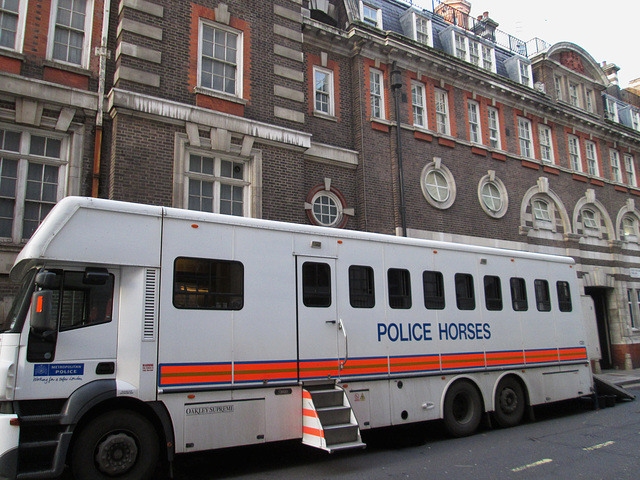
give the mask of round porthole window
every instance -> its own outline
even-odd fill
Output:
[[[352,209],[347,209],[345,200],[343,196],[338,190],[331,186],[330,182],[314,187],[308,194],[305,204],[307,215],[311,223],[315,225],[330,227],[344,227],[347,221],[349,215],[353,215]]]
[[[421,177],[421,185],[424,197],[433,206],[440,209],[447,209],[455,202],[456,192],[455,182],[453,176],[448,168],[444,166],[438,161],[429,164],[424,167]]]
[[[497,179],[491,171],[490,174],[482,178],[479,183],[478,190],[478,195],[481,207],[490,216],[496,218],[500,218],[505,215],[508,207],[508,197],[506,188],[501,180]]]

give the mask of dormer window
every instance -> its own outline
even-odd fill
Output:
[[[530,66],[524,62],[520,61],[519,63],[520,67],[520,82],[524,85],[530,86],[531,82]]]
[[[472,64],[476,66],[495,73],[495,55],[494,48],[478,37],[470,33],[468,34],[456,29],[453,25],[444,30],[440,33],[440,37],[444,50],[448,53],[455,56],[459,59]]]
[[[432,28],[431,19],[418,13],[413,9],[409,9],[400,17],[400,21],[404,35],[421,44],[433,47]]]
[[[425,44],[429,44],[430,40],[431,25],[429,20],[425,18],[420,16],[416,16],[415,26],[416,30],[416,41]]]
[[[361,18],[363,22],[373,27],[377,28],[382,29],[382,14],[381,9],[372,6],[360,1],[360,8]]]
[[[609,119],[615,122],[619,122],[618,109],[617,102],[612,98],[607,97],[606,100],[606,104],[608,116]]]
[[[525,58],[515,55],[505,61],[505,65],[509,78],[528,87],[533,87],[532,74],[531,66]]]
[[[459,59],[467,61],[466,39],[462,34],[455,33],[455,54]]]

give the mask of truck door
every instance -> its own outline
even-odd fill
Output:
[[[27,323],[26,328],[27,347],[21,350],[21,359],[18,375],[22,385],[17,395],[20,399],[37,398],[65,398],[81,386],[92,381],[115,378],[115,365],[117,341],[117,325],[116,314],[118,306],[114,304],[114,296],[118,283],[117,275],[104,269],[53,270],[43,273],[48,283],[38,287],[37,293],[47,293],[51,300],[49,308],[51,327],[45,331]],[[32,302],[32,309],[37,308],[37,303]]]
[[[340,322],[337,313],[337,306],[335,272],[335,259],[327,258],[296,256],[297,280],[297,315],[298,337],[299,376],[302,381],[309,380],[334,379],[339,378],[339,371],[340,359],[338,353],[338,337]]]

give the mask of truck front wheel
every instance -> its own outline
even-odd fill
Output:
[[[71,467],[75,479],[95,479],[144,480],[152,478],[157,464],[159,453],[159,446],[157,433],[150,421],[143,416],[135,412],[126,410],[118,410],[103,414],[90,421],[78,434],[72,450]]]

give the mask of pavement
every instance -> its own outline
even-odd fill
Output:
[[[640,386],[640,368],[636,369],[628,370],[604,370],[597,375],[620,387],[627,388]]]

